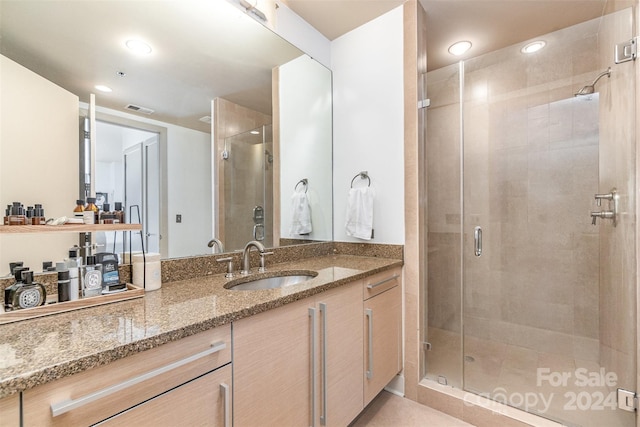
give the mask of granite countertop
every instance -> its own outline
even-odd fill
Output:
[[[275,275],[278,271],[307,270],[318,272],[317,277],[302,283],[278,289],[243,291],[226,290],[223,285],[229,281],[223,274],[166,283],[159,290],[147,292],[143,298],[121,302],[0,326],[0,398],[70,375],[117,360],[132,354],[289,303],[402,264],[402,260],[348,255],[329,255],[272,265],[267,274]]]

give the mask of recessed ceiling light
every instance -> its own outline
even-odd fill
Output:
[[[472,43],[468,41],[460,41],[451,45],[448,49],[449,53],[453,55],[458,56],[462,55],[468,51],[472,46]]]
[[[107,93],[113,92],[111,91],[113,90],[109,87],[104,85],[97,85],[95,86],[94,86],[96,90]]]
[[[137,54],[150,54],[152,50],[150,45],[140,40],[136,39],[127,40],[125,44],[128,49]]]
[[[540,41],[536,41],[526,44],[523,48],[522,46],[521,52],[526,54],[530,54],[538,51],[545,47],[546,43],[545,41],[539,40]]]

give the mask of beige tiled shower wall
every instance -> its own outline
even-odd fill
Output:
[[[631,65],[626,72],[617,65],[611,79],[599,82],[598,92],[591,100],[573,97],[574,92],[611,64],[613,42],[601,36],[623,26],[615,21],[626,18],[619,13],[548,35],[548,47],[534,56],[524,57],[515,46],[465,62],[464,145],[464,243],[465,263],[464,314],[465,335],[506,343],[587,361],[602,361],[606,369],[629,373],[629,366],[617,368],[625,353],[632,350],[633,334],[617,333],[614,324],[630,324],[634,311],[629,305],[634,302],[633,199],[635,144],[632,123],[626,124],[625,111],[633,110],[632,89],[622,99],[610,100],[608,85],[631,83]],[[428,315],[429,327],[459,334],[461,318],[460,289],[460,195],[458,65],[429,73],[428,167],[429,171],[429,282]],[[615,229],[608,223],[592,227],[589,212],[597,209],[592,194],[608,191],[613,185],[623,189],[622,209],[627,213]],[[477,224],[483,228],[483,257],[473,257],[473,229]],[[620,41],[631,35],[615,34]],[[608,239],[618,239],[608,246]]]
[[[217,165],[216,173],[218,185],[213,187],[217,189],[215,196],[217,223],[216,237],[222,239],[226,249],[233,250],[241,248],[248,240],[240,239],[234,230],[226,230],[227,226],[225,219],[237,214],[236,207],[228,205],[229,196],[234,183],[228,181],[224,176],[229,176],[229,170],[230,164],[221,158],[225,138],[240,134],[264,125],[271,124],[271,116],[250,109],[221,98],[215,98],[214,103],[214,121],[213,130],[215,145],[215,161]],[[253,227],[253,221],[250,215],[247,215],[247,227]]]

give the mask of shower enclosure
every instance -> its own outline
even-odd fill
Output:
[[[427,96],[432,102],[426,113],[428,269],[425,306],[426,317],[424,379],[460,389],[472,396],[478,395],[572,426],[635,426],[635,414],[618,408],[618,389],[636,390],[636,176],[635,61],[614,64],[614,45],[633,38],[633,12],[630,8],[535,38],[546,41],[546,48],[532,54],[521,53],[522,43],[427,73]],[[596,83],[592,94],[573,96],[582,87],[590,84],[611,66],[611,72]]]
[[[225,138],[221,164],[224,170],[224,189],[221,188],[224,207],[224,214],[220,219],[224,224],[224,235],[222,239],[227,250],[233,250],[242,249],[247,242],[253,240],[261,241],[267,247],[273,246],[273,146],[272,125],[265,125],[258,128]]]

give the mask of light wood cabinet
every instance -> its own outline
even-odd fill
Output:
[[[401,282],[400,269],[396,269],[365,281],[365,299],[368,291],[372,296],[364,301],[364,404],[365,406],[402,370],[402,352],[401,339],[402,335]]]
[[[66,426],[87,425],[99,422],[197,378],[231,362],[231,325],[227,325],[207,331],[133,355],[101,367],[88,370],[23,392],[23,422],[25,427],[34,426]],[[183,416],[186,421],[193,415],[181,406],[177,405],[171,409],[177,413],[173,416]],[[160,422],[151,411],[147,412],[150,423],[156,425]]]
[[[362,324],[360,315],[362,304],[362,282],[355,282],[319,295],[247,318],[234,323],[234,426],[239,427],[256,425],[256,420],[261,425],[305,426],[310,425],[345,426],[363,409],[362,386]]]
[[[210,373],[189,382],[105,421],[97,425],[108,427],[159,427],[194,426],[231,427],[232,368],[229,364]]]
[[[0,399],[0,427],[20,427],[20,402],[18,392],[16,394]]]
[[[300,426],[311,425],[311,357],[313,324],[310,315],[313,302],[305,299],[234,322],[234,427],[261,425]]]
[[[319,369],[318,414],[316,425],[331,426],[346,426],[363,410],[363,379],[362,374],[364,362],[362,356],[363,334],[360,310],[362,303],[362,292],[360,284],[356,283],[323,293],[316,297],[319,317]]]

